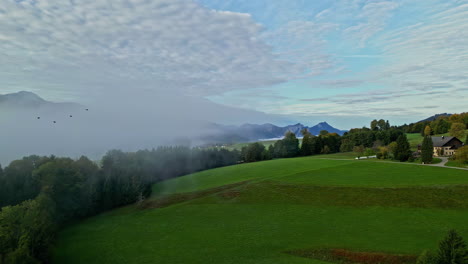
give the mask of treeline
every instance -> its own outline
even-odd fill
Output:
[[[353,151],[353,148],[357,146],[362,146],[365,148],[372,148],[376,149],[381,146],[385,146],[397,141],[398,137],[404,134],[403,130],[395,127],[390,126],[389,122],[382,119],[378,121],[374,119],[371,123],[371,128],[364,127],[362,128],[355,128],[344,134],[342,138],[342,143],[340,149],[342,152],[346,152]]]
[[[357,153],[360,156],[371,156],[375,155],[380,159],[392,159],[404,162],[414,158],[410,149],[410,145],[404,132],[400,127],[391,126],[389,122],[382,119],[380,120],[373,120],[370,125],[370,128],[365,127],[352,129],[343,135],[340,150],[343,152],[348,152],[352,151]]]
[[[398,128],[402,130],[406,133],[419,133],[424,136],[424,131],[427,126],[430,126],[432,135],[448,133],[454,130],[462,129],[463,130],[468,129],[468,112],[458,114],[454,114],[450,116],[440,116],[432,121],[424,121],[415,123],[407,124],[401,126]]]
[[[2,207],[0,214],[0,263],[16,264],[35,263],[47,263],[49,259],[49,248],[58,229],[68,222],[86,217],[114,208],[143,200],[151,194],[151,186],[155,182],[207,169],[235,164],[239,161],[240,153],[235,151],[212,149],[193,149],[181,147],[167,147],[130,153],[115,150],[107,153],[99,165],[85,157],[75,160],[67,158],[30,156],[13,162],[4,169],[0,169],[0,203]]]
[[[244,162],[253,162],[278,158],[285,158],[323,154],[328,154],[342,152],[355,152],[360,156],[370,156],[375,155],[380,159],[393,159],[401,161],[405,161],[412,160],[413,158],[409,143],[405,133],[402,129],[391,125],[388,121],[382,120],[373,120],[370,124],[370,128],[365,127],[352,129],[344,134],[343,136],[323,130],[319,135],[315,136],[305,129],[301,131],[303,137],[301,145],[293,132],[287,132],[282,140],[278,140],[267,148],[262,143],[256,142],[242,148],[241,153],[241,160]]]
[[[312,135],[307,129],[300,131],[303,135],[302,145],[294,133],[288,131],[282,140],[278,140],[267,148],[263,144],[258,142],[249,144],[249,145],[242,148],[241,153],[241,161],[246,162],[253,162],[278,158],[288,158],[302,156],[307,156],[319,154],[326,154],[340,152],[341,138],[337,133],[330,133],[324,130],[320,132],[320,135],[316,136]]]

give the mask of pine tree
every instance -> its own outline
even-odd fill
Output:
[[[283,142],[285,153],[284,152],[285,156],[283,157],[294,157],[298,155],[299,153],[299,141],[296,137],[295,134],[289,131],[287,132],[286,133],[284,139],[280,140]]]
[[[421,154],[422,162],[425,164],[429,164],[432,162],[433,156],[433,144],[432,140],[430,136],[425,136],[427,137],[424,137],[421,148]]]
[[[303,134],[303,138],[301,148],[301,154],[304,156],[308,156],[313,154],[314,150],[314,145],[313,138],[314,136],[307,130],[305,129],[300,132]]]
[[[464,239],[453,230],[450,230],[446,238],[439,243],[438,264],[464,264],[468,263],[468,253],[465,242],[462,240]]]
[[[396,142],[397,144],[394,155],[396,160],[403,162],[408,160],[411,154],[410,145],[405,134],[403,134],[398,137]]]

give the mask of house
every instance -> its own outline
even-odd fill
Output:
[[[444,136],[440,137],[432,137],[432,139],[434,150],[434,156],[450,156],[454,155],[457,149],[463,146],[463,143],[457,138],[455,137]]]

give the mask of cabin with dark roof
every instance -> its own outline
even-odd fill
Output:
[[[432,137],[432,139],[434,150],[434,156],[450,156],[454,155],[457,149],[463,146],[463,143],[458,138],[449,136],[444,136],[440,137]]]

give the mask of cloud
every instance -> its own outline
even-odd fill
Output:
[[[283,60],[291,62],[291,66],[296,75],[291,75],[291,71],[286,73],[286,79],[294,79],[320,75],[334,68],[336,62],[334,57],[326,52],[326,48],[328,44],[326,37],[330,33],[334,32],[338,29],[338,25],[333,23],[304,21],[299,21],[293,20],[274,30],[267,31],[262,34],[262,39],[273,47],[276,55]]]
[[[204,96],[221,93],[232,90],[266,86],[284,81],[284,77],[296,73],[298,68],[288,62],[278,60],[267,45],[259,38],[263,29],[247,14],[209,10],[190,0],[158,0],[154,1],[134,0],[116,0],[111,2],[102,0],[64,1],[39,1],[31,0],[19,2],[9,0],[0,7],[0,53],[3,59],[0,68],[0,86],[14,91],[19,88],[45,90],[42,86],[51,86],[63,93],[81,95],[112,88],[130,86],[134,89],[142,88]]]
[[[384,29],[386,25],[387,20],[391,17],[392,11],[399,7],[398,3],[390,1],[379,1],[375,2],[368,2],[359,10],[357,24],[349,27],[344,30],[343,33],[346,37],[354,39],[358,41],[360,49],[361,48],[365,47],[367,41],[376,34]]]
[[[465,82],[468,77],[468,34],[468,4],[464,4],[451,6],[446,3],[432,6],[433,13],[428,18],[428,22],[411,25],[388,32],[380,37],[378,43],[382,43],[381,49],[386,57],[386,64],[376,68],[374,75],[376,79],[393,87],[426,91],[437,89],[444,90],[448,96],[466,96],[466,94],[460,93],[460,89],[466,86]]]

